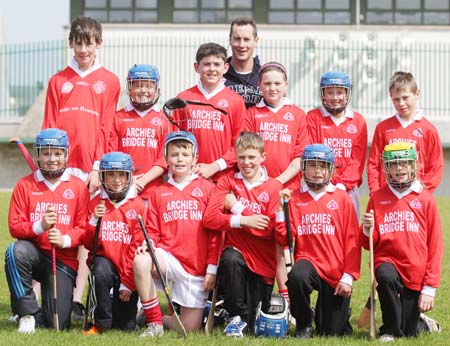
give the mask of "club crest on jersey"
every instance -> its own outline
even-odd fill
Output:
[[[350,124],[347,128],[347,130],[346,128],[347,133],[355,134],[357,133],[357,129],[355,125],[354,124]]]
[[[222,100],[218,101],[217,106],[222,107],[229,107],[228,101],[225,99],[220,99]]]
[[[151,124],[157,126],[161,125],[161,121],[160,118],[156,117],[151,120]]]
[[[262,202],[267,203],[269,200],[269,196],[267,192],[263,192],[258,196],[258,200]]]
[[[198,187],[194,189],[191,194],[194,197],[203,197],[204,194],[203,194],[202,190]]]
[[[422,129],[420,128],[416,128],[418,129],[415,129],[412,133],[414,136],[422,138],[423,136],[424,138],[424,134]]]
[[[284,114],[283,119],[287,121],[293,121],[294,119],[294,117],[292,113],[290,112],[288,112]]]
[[[73,84],[67,81],[67,82],[64,83],[62,87],[61,92],[64,94],[70,93],[72,90],[74,86]]]
[[[105,92],[106,88],[106,84],[102,81],[96,81],[93,86],[93,88],[96,94],[101,94]]]
[[[331,210],[337,210],[339,207],[338,203],[334,200],[332,200],[327,203],[327,208]]]
[[[75,197],[75,196],[72,190],[70,189],[66,189],[68,190],[65,190],[63,194],[63,198],[68,199],[74,199]]]
[[[126,218],[134,220],[137,219],[137,213],[135,209],[131,209],[127,211],[125,215],[126,217]]]
[[[414,200],[410,202],[411,209],[412,208],[416,209],[420,209],[422,208],[422,204],[419,199],[414,199]]]

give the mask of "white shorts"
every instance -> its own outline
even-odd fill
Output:
[[[204,308],[208,297],[208,292],[203,289],[204,276],[194,276],[185,271],[185,270],[177,259],[170,253],[158,247],[156,250],[158,254],[163,256],[166,266],[166,283],[168,284],[172,281],[172,301],[177,303],[181,306],[191,308]],[[164,290],[159,279],[155,279],[155,284],[158,290]]]

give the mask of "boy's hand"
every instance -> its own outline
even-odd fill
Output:
[[[102,199],[101,201],[94,209],[94,217],[98,218],[96,219],[103,217],[106,213],[107,209],[106,208],[105,203]]]
[[[64,240],[60,230],[54,227],[48,230],[48,237],[50,244],[59,248],[63,248],[64,244]]]
[[[140,174],[133,177],[134,183],[139,194],[140,193],[144,190],[144,189],[148,182],[145,178],[144,174]]]
[[[206,179],[208,179],[220,171],[220,168],[217,163],[214,162],[209,164],[201,163],[197,164],[197,168],[195,173],[205,178]]]
[[[97,191],[100,188],[100,184],[99,171],[95,170],[92,170],[89,175],[86,182],[89,188],[89,192],[92,194]]]
[[[210,274],[206,274],[205,276],[204,283],[203,287],[205,291],[211,291],[214,289],[216,280],[216,275]]]
[[[372,208],[371,210],[363,215],[362,219],[362,223],[365,229],[367,229],[367,230],[373,227],[374,225],[374,211]]]
[[[119,290],[119,300],[123,302],[127,302],[129,301],[131,296],[131,292],[128,290]]]
[[[339,282],[335,289],[334,294],[334,295],[338,295],[344,297],[350,297],[352,293],[352,286],[348,285],[348,284],[343,282]]]
[[[422,312],[426,312],[432,310],[434,306],[434,297],[422,293],[419,295],[418,304],[419,310]]]
[[[240,221],[241,226],[245,226],[251,228],[261,230],[263,230],[268,227],[270,220],[270,219],[267,215],[263,215],[255,214],[256,215],[246,216],[241,216]]]
[[[230,191],[226,196],[224,203],[224,209],[227,210],[231,210],[234,205],[238,202],[234,193],[232,192],[234,191]]]
[[[292,192],[293,191],[287,188],[286,188],[279,191],[279,209],[282,210],[283,210],[284,200],[289,200],[291,196]]]
[[[41,225],[43,230],[45,231],[49,229],[54,225],[56,224],[57,220],[57,215],[55,209],[52,207],[48,207],[44,213],[43,218],[41,221]]]

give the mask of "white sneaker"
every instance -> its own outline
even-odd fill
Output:
[[[147,324],[147,328],[141,335],[140,333],[140,337],[158,337],[163,335],[164,333],[163,326],[159,324],[150,322],[152,323],[150,323]]]
[[[241,318],[239,315],[232,317],[229,321],[228,325],[225,327],[224,331],[226,335],[226,336],[239,338],[243,338],[244,336],[244,332],[245,332],[247,328],[247,324],[244,320],[243,322]]]
[[[435,320],[429,317],[422,313],[421,312],[419,318],[424,322],[427,327],[427,331],[430,332],[435,332],[440,333],[441,329],[439,323]]]
[[[18,323],[19,321],[19,316],[16,314],[12,314],[8,319],[8,321],[14,323]]]
[[[384,334],[380,336],[379,339],[380,342],[394,342],[394,336],[393,336],[389,334]]]
[[[35,320],[34,316],[30,315],[24,315],[26,316],[22,316],[19,320],[19,325],[18,332],[24,334],[34,334],[35,332]]]

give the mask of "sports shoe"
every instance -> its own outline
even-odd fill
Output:
[[[437,321],[429,317],[422,313],[421,312],[419,318],[421,323],[422,322],[423,322],[424,328],[425,331],[430,332],[435,332],[440,333],[441,330],[440,325]]]
[[[308,327],[298,330],[297,329],[296,336],[297,338],[304,339],[308,339],[312,338],[313,334],[314,331],[312,326],[308,326]]]
[[[141,334],[140,333],[140,337],[158,337],[163,335],[164,333],[163,326],[160,324],[155,323],[151,322],[152,323],[148,323],[147,326],[146,330]]]
[[[380,336],[379,339],[380,342],[394,342],[394,336],[393,336],[389,334],[384,334]]]
[[[26,316],[22,316],[19,320],[19,325],[18,332],[24,334],[34,334],[35,332],[35,320],[34,316],[30,315],[24,315]]]
[[[226,336],[232,337],[243,338],[244,336],[244,332],[245,332],[247,328],[247,324],[244,320],[243,322],[241,318],[239,315],[232,317],[229,321],[228,325],[225,327],[224,331],[226,334]]]
[[[7,318],[8,322],[14,323],[18,323],[19,321],[19,316],[17,314],[12,314],[8,319]]]
[[[72,304],[72,314],[71,316],[73,321],[82,321],[84,320],[84,316],[85,308],[83,304],[79,302],[73,301]]]

